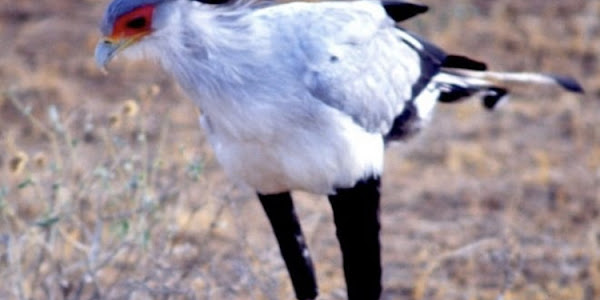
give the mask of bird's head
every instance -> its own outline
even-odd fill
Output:
[[[177,14],[183,6],[194,0],[113,0],[109,5],[102,19],[100,28],[103,36],[96,46],[95,57],[97,65],[103,69],[117,54],[121,53],[134,56],[138,53],[145,53],[153,47],[146,47],[158,42],[169,42],[164,38],[168,37],[170,27],[177,26],[178,18]],[[228,0],[196,0],[196,2],[201,2],[212,5],[226,3]]]

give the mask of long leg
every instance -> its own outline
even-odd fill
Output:
[[[382,291],[381,280],[381,266],[379,233],[380,229],[379,214],[380,178],[371,178],[357,183],[353,188],[345,189],[338,189],[336,194],[329,197],[333,210],[336,232],[343,256],[343,264],[349,300],[374,300],[379,299]]]
[[[279,245],[282,256],[286,264],[297,298],[301,300],[315,299],[318,293],[318,289],[312,261],[296,214],[294,208],[292,199],[290,193],[283,193],[272,195],[258,195],[264,209],[271,224]]]

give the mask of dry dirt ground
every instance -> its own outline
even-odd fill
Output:
[[[108,0],[5,0],[0,6],[0,234],[0,299],[294,299],[285,269],[263,213],[251,191],[231,184],[224,176],[195,121],[195,107],[160,69],[148,63],[113,63],[107,77],[93,65],[93,47],[99,36],[96,26]],[[581,80],[587,91],[586,96],[565,94],[553,88],[517,87],[511,101],[493,113],[484,111],[476,101],[441,106],[428,131],[414,141],[389,149],[383,187],[384,299],[600,299],[600,2],[596,0],[451,0],[427,0],[433,11],[405,24],[451,52],[462,53],[488,62],[493,69],[516,71],[532,70],[573,75]],[[323,299],[344,299],[344,283],[329,205],[323,198],[298,193],[297,203],[317,268]]]

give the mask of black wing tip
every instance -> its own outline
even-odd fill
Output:
[[[460,55],[448,55],[443,62],[442,67],[447,68],[451,68],[464,69],[478,71],[486,71],[488,68],[486,64],[482,62]]]
[[[422,14],[428,11],[429,7],[425,5],[401,1],[387,0],[383,0],[382,4],[387,13],[394,21],[399,22],[409,19],[417,15]]]
[[[548,76],[555,80],[558,84],[568,91],[581,94],[585,93],[585,91],[581,84],[575,79],[573,77],[561,75],[549,74]]]

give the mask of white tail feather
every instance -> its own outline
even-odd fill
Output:
[[[479,71],[460,69],[443,68],[443,72],[449,74],[461,77],[466,81],[471,82],[477,86],[482,86],[501,85],[509,83],[529,83],[547,85],[552,85],[560,87],[572,92],[583,92],[582,87],[573,79],[569,77],[537,73],[521,73],[501,72]]]

